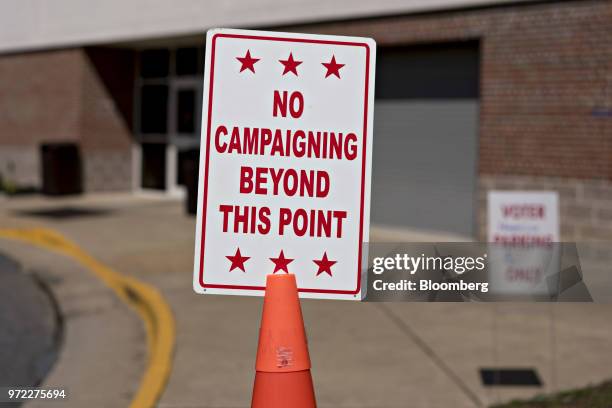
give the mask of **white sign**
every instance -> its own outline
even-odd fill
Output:
[[[489,278],[492,292],[517,295],[551,295],[555,293],[559,270],[559,248],[557,244],[560,240],[558,194],[553,192],[502,191],[490,191],[488,195],[488,242],[493,243],[489,247]]]
[[[362,38],[221,29],[207,33],[203,104],[199,191],[194,272],[194,288],[197,293],[264,295],[266,274],[294,273],[301,297],[360,299],[362,269],[366,268],[363,246],[369,235],[370,192],[375,53],[375,42],[370,39]]]
[[[559,230],[559,223],[558,194],[554,192],[506,191],[489,191],[488,196],[488,242],[519,244],[533,244],[559,242],[560,237]]]

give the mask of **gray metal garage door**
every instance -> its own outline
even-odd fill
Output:
[[[463,43],[409,47],[379,48],[377,65],[373,161],[372,206],[371,215],[373,223],[395,227],[409,227],[474,235],[477,169],[479,54],[477,41]]]

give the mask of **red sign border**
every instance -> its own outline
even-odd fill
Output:
[[[212,111],[216,42],[217,38],[234,38],[258,40],[323,44],[364,47],[366,51],[366,58],[363,131],[362,166],[361,185],[360,224],[359,228],[357,288],[353,291],[349,290],[333,290],[305,288],[299,288],[298,292],[311,293],[342,294],[356,295],[361,290],[361,277],[363,230],[363,224],[365,189],[365,175],[367,140],[368,112],[368,98],[370,66],[370,47],[367,43],[343,41],[298,38],[292,37],[276,37],[270,36],[218,33],[213,35],[212,40],[211,57],[207,120],[205,169],[206,177],[204,181],[202,216],[202,227],[200,252],[199,283],[202,288],[214,288],[244,290],[265,290],[265,286],[226,285],[220,284],[208,284],[204,282],[204,272],[203,268],[206,227],[206,211],[208,187],[208,175]]]

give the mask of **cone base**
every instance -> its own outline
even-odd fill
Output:
[[[316,404],[313,385],[310,370],[280,373],[260,372],[256,372],[252,402],[251,408],[315,408]]]

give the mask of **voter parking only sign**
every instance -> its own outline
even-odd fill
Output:
[[[219,29],[207,33],[204,81],[198,210],[194,270],[194,290],[199,293],[247,295],[263,295],[267,274],[292,273],[296,275],[300,297],[360,299],[362,268],[366,266],[363,242],[368,240],[369,224],[375,53],[374,40],[362,38]]]

